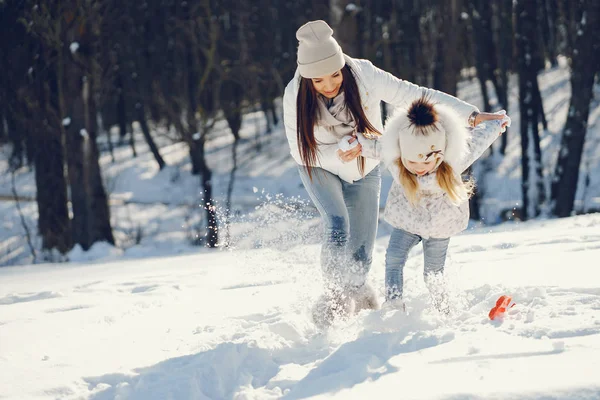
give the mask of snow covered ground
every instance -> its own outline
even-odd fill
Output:
[[[320,293],[319,246],[311,243],[312,220],[287,226],[300,231],[297,237],[283,240],[287,246],[119,261],[6,267],[0,269],[0,399],[301,399],[305,398],[500,399],[600,399],[600,295],[600,215],[584,215],[568,219],[504,225],[491,229],[476,229],[452,239],[447,271],[455,312],[447,319],[431,309],[422,277],[422,252],[420,247],[412,251],[405,274],[408,315],[398,311],[364,312],[320,333],[309,318],[310,307]],[[384,251],[389,237],[383,236],[377,242],[371,280],[380,293],[383,286]],[[490,321],[486,315],[500,294],[512,295],[516,304],[502,321]]]

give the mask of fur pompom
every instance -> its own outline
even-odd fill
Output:
[[[432,102],[427,99],[427,97],[423,96],[412,103],[407,112],[407,117],[411,124],[415,129],[415,133],[426,135],[430,129],[436,129],[436,122],[438,122],[438,115]]]

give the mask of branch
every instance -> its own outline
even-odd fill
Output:
[[[217,22],[212,18],[212,12],[210,8],[210,3],[206,1],[205,5],[205,9],[208,17],[209,25],[210,48],[206,49],[203,47],[200,48],[203,52],[206,58],[206,64],[204,69],[203,74],[199,82],[199,93],[202,93],[209,77],[211,72],[215,66],[216,62],[216,55],[219,35],[219,31]]]

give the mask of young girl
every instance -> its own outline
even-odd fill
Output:
[[[434,283],[443,271],[450,237],[466,229],[469,218],[468,199],[472,193],[473,185],[471,181],[463,181],[461,175],[494,141],[510,123],[510,119],[503,110],[498,113],[503,118],[478,125],[470,132],[454,110],[442,104],[434,104],[425,97],[421,97],[389,120],[386,126],[386,132],[379,141],[384,163],[392,174],[394,181],[388,195],[383,219],[394,227],[386,254],[385,287],[386,303],[404,308],[402,300],[403,288],[403,270],[410,250],[422,240],[424,257],[424,276],[436,308],[446,314],[449,310],[445,291]]]

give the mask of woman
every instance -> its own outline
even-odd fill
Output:
[[[453,108],[464,122],[473,126],[485,120],[498,119],[497,115],[478,112],[476,107],[444,93],[424,88],[399,79],[375,66],[368,60],[354,59],[345,55],[333,36],[333,30],[322,20],[309,22],[298,29],[296,36],[299,42],[297,58],[298,67],[294,77],[286,87],[283,100],[285,129],[292,156],[299,166],[300,177],[309,195],[324,221],[326,233],[321,253],[321,263],[326,289],[313,313],[316,319],[328,323],[334,316],[365,308],[378,308],[377,296],[365,282],[371,265],[373,247],[377,229],[381,180],[377,138],[383,130],[380,105],[381,101],[397,106],[408,104],[424,95],[435,103],[443,103]]]

